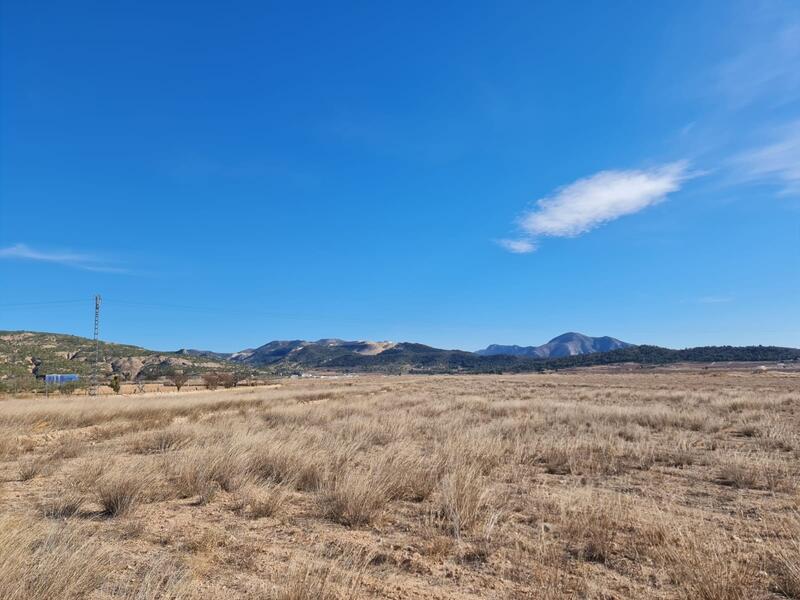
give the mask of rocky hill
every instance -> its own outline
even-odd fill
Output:
[[[592,337],[573,332],[569,332],[554,338],[545,344],[538,346],[501,345],[493,344],[475,353],[482,356],[494,356],[498,355],[521,356],[536,358],[556,358],[610,351],[632,346],[633,345],[608,336],[598,337]]]

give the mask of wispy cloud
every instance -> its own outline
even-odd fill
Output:
[[[9,259],[26,260],[52,263],[90,271],[116,273],[125,273],[126,269],[115,267],[99,257],[87,254],[76,253],[69,251],[44,251],[34,249],[24,244],[17,244],[4,248],[0,248],[0,259]]]
[[[512,253],[519,254],[527,254],[535,251],[537,247],[535,243],[531,240],[525,239],[501,239],[496,242],[503,248]]]
[[[772,181],[780,185],[785,194],[800,194],[800,119],[781,128],[779,133],[775,134],[771,142],[743,153],[734,158],[733,163],[737,170],[737,175],[741,178],[748,180]]]
[[[520,253],[531,252],[537,248],[536,238],[545,236],[556,237],[573,237],[587,232],[603,224],[623,216],[633,214],[662,201],[671,193],[679,190],[683,181],[695,175],[688,173],[688,163],[681,161],[646,170],[612,170],[600,172],[557,189],[554,193],[535,202],[535,207],[521,216],[518,223],[525,236],[521,239],[499,240],[499,244],[511,252]]]
[[[727,99],[732,108],[741,108],[763,99],[774,105],[792,101],[800,97],[800,70],[797,65],[800,61],[800,23],[794,22],[777,28],[773,27],[762,33],[761,39],[746,45],[745,49],[720,66],[715,83],[709,90]],[[785,23],[797,16],[793,14],[782,14],[779,19]]]

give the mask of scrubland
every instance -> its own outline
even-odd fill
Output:
[[[551,599],[688,598],[706,600],[800,597],[800,378],[795,374],[685,373],[585,374],[502,376],[393,377],[284,381],[280,387],[154,395],[0,400],[0,597],[8,600],[73,599],[229,599],[444,598]]]

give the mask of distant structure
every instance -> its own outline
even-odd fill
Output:
[[[47,374],[44,376],[45,386],[45,393],[47,397],[49,394],[49,386],[54,385],[61,385],[67,383],[75,382],[79,381],[79,375],[75,374]]]
[[[97,391],[97,375],[100,358],[99,325],[101,298],[99,294],[95,296],[94,332],[95,352],[95,359],[92,372],[90,389],[89,390],[90,395],[96,395]]]
[[[53,385],[59,385],[64,383],[75,382],[79,380],[79,374],[46,374],[45,377],[45,383]]]

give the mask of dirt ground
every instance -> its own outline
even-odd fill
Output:
[[[59,397],[0,400],[0,599],[310,598],[482,598],[701,599],[800,598],[800,374],[713,371],[630,373],[576,372],[546,375],[378,377],[280,381],[281,386],[129,396]]]

